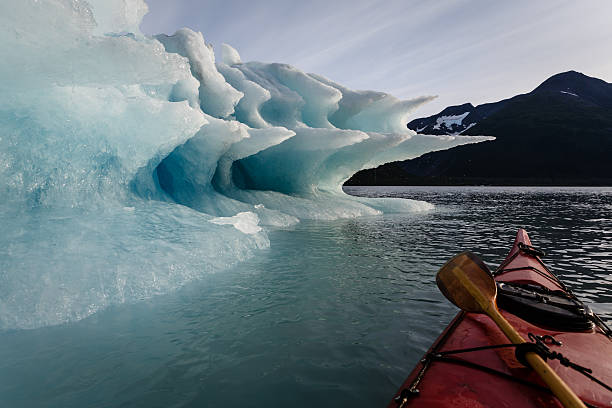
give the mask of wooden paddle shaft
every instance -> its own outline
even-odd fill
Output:
[[[526,342],[522,337],[508,322],[501,314],[496,305],[496,291],[493,292],[491,296],[482,292],[480,288],[476,285],[458,268],[453,268],[452,271],[456,278],[479,305],[486,314],[493,319],[498,326],[510,341],[515,344],[521,344]],[[525,358],[532,368],[548,386],[565,408],[587,408],[584,404],[574,392],[569,387],[550,367],[538,354],[531,352],[526,354]]]

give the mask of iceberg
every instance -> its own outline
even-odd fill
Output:
[[[226,269],[270,246],[268,230],[293,225],[304,219],[330,219],[403,211],[424,211],[433,207],[425,202],[395,199],[370,199],[347,196],[341,186],[354,172],[390,161],[416,157],[427,152],[490,139],[485,137],[419,135],[406,128],[407,116],[429,98],[402,101],[385,93],[350,90],[329,80],[282,63],[242,62],[238,52],[224,43],[219,62],[202,34],[185,28],[172,35],[143,36],[138,27],[148,8],[143,0],[47,0],[16,2],[0,0],[0,92],[0,221],[3,225],[0,243],[0,329],[32,328],[82,319],[110,305],[164,294],[206,274]]]

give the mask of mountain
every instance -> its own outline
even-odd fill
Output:
[[[438,114],[425,118],[416,119],[407,124],[409,128],[424,134],[493,135],[497,140],[427,154],[412,160],[390,163],[375,169],[359,172],[348,181],[348,185],[475,184],[514,185],[612,185],[612,84],[574,71],[553,75],[531,92],[497,102],[475,106],[468,104],[448,107]]]

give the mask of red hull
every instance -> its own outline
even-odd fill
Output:
[[[388,406],[389,408],[408,407],[447,407],[470,408],[499,407],[563,407],[555,397],[545,390],[470,366],[471,363],[490,368],[531,384],[544,386],[536,375],[517,361],[512,348],[501,348],[452,355],[454,359],[463,360],[467,365],[434,360],[427,363],[419,362]],[[533,325],[503,310],[502,314],[526,340],[529,332],[540,336],[552,334],[563,346],[550,346],[551,350],[559,352],[572,361],[593,370],[593,375],[607,384],[612,384],[612,341],[598,328],[582,332],[568,332],[556,331]],[[428,353],[508,343],[506,338],[488,316],[460,312],[435,342]],[[520,229],[510,253],[502,265],[504,270],[511,270],[497,276],[497,281],[538,284],[553,290],[563,289],[558,284],[535,271],[550,276],[538,257],[526,255],[518,249],[519,243],[532,245],[526,232]],[[598,407],[612,407],[612,393],[576,371],[560,365],[559,361],[553,360],[548,363],[585,403]],[[417,388],[419,393],[404,392],[407,397],[402,404],[395,401],[403,390],[409,390]],[[535,269],[511,269],[529,267]]]

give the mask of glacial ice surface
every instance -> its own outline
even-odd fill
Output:
[[[301,219],[329,219],[403,211],[423,211],[432,208],[428,203],[395,199],[366,199],[345,195],[340,187],[354,172],[390,161],[416,157],[427,152],[488,139],[484,137],[447,137],[418,135],[406,128],[406,116],[428,98],[403,101],[381,92],[352,91],[322,77],[306,73],[286,64],[242,62],[237,51],[225,44],[219,62],[201,34],[185,28],[172,35],[144,36],[137,27],[148,8],[143,0],[0,0],[0,130],[0,329],[41,327],[81,319],[107,306],[166,293],[206,274],[225,269],[270,245],[266,230],[293,225]]]

